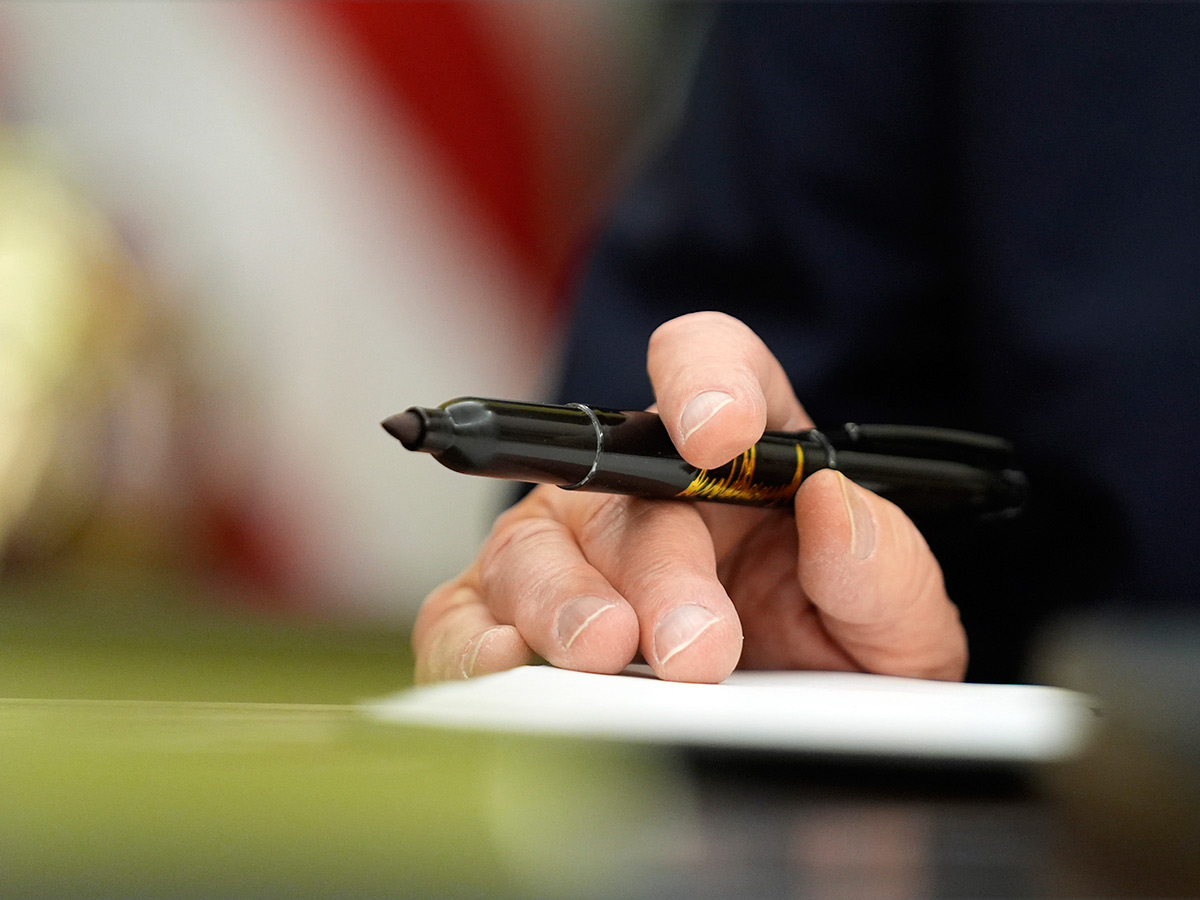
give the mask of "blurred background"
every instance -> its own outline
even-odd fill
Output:
[[[460,477],[406,455],[377,423],[410,404],[433,405],[462,394],[536,398],[552,376],[565,289],[602,200],[626,164],[688,14],[674,5],[536,2],[455,3],[87,2],[0,2],[0,577],[8,581],[61,567],[151,567],[220,580],[261,603],[349,616],[409,618],[423,594],[468,561],[503,497],[504,485]]]
[[[670,863],[661,896],[746,896],[744,885],[834,884],[827,896],[956,896],[968,869],[990,896],[1196,896],[1200,810],[1197,632],[1194,620],[1072,622],[1047,640],[1043,680],[1087,690],[1104,700],[1106,737],[1076,766],[1052,773],[1048,791],[1061,805],[979,776],[898,797],[890,770],[838,806],[823,769],[722,760],[699,770],[709,817],[701,826],[679,761],[590,746],[566,750],[556,768],[522,744],[368,733],[340,706],[396,689],[411,677],[403,631],[426,592],[467,563],[509,490],[503,483],[461,477],[403,451],[378,422],[411,404],[434,405],[461,394],[540,397],[552,383],[571,278],[605,202],[676,95],[701,16],[690,4],[538,0],[483,2],[0,2],[0,737],[0,896],[157,896],[210,896],[213,873],[286,896],[344,896],[355,876],[365,897],[410,879],[413,896],[477,896],[501,861],[519,876],[508,896],[550,896],[539,879],[589,886],[598,875],[641,878],[645,867],[610,865],[614,845],[625,861],[658,852]],[[180,700],[276,703],[213,726],[207,713],[138,704]],[[571,878],[545,867],[550,838],[561,841]],[[599,851],[572,857],[582,821]],[[369,627],[336,634],[329,620]]]

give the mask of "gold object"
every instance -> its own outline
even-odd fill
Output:
[[[129,387],[138,343],[147,327],[146,287],[111,224],[65,179],[55,164],[50,141],[36,133],[0,130],[0,559],[7,561],[53,555],[75,537],[113,481],[113,414]]]

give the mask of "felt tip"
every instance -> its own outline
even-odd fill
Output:
[[[412,409],[390,416],[381,423],[383,428],[391,435],[398,440],[409,450],[418,449],[424,435],[424,426],[421,416]]]

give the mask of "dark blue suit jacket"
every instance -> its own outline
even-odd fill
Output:
[[[798,394],[818,423],[891,421],[955,426],[1000,433],[1016,442],[1033,480],[1034,505],[1019,527],[929,533],[972,637],[973,678],[1012,678],[1030,628],[1062,605],[1113,598],[1143,605],[1192,601],[1200,584],[1200,72],[1200,5],[885,4],[741,5],[722,10],[713,23],[681,118],[615,206],[578,293],[561,392],[564,399],[639,408],[652,399],[644,370],[645,340],[659,322],[689,311],[714,307],[738,315],[760,333],[789,370]]]

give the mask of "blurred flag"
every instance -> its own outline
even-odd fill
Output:
[[[380,419],[406,405],[437,403],[462,392],[531,397],[543,392],[553,361],[561,293],[638,111],[658,28],[658,7],[594,2],[394,3],[85,2],[0,5],[0,109],[10,121],[37,127],[56,141],[75,178],[117,225],[175,320],[186,324],[206,393],[189,451],[211,470],[208,491],[226,562],[287,594],[380,611],[408,607],[470,558],[499,501],[503,487],[441,473],[405,457],[377,426]]]

